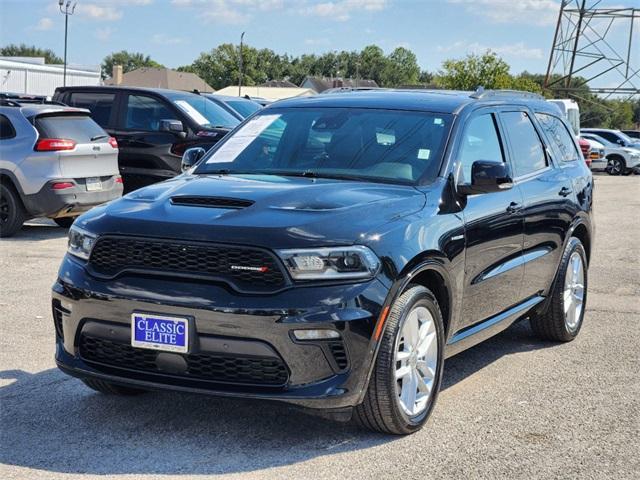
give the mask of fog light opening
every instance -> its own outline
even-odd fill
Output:
[[[294,338],[301,341],[326,340],[340,338],[340,333],[335,330],[329,329],[304,329],[300,330],[294,330],[293,333]]]

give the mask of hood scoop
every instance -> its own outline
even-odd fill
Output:
[[[254,202],[250,200],[240,199],[225,197],[201,196],[175,196],[171,198],[171,204],[176,205],[199,207],[217,208],[226,209],[241,209],[251,206]]]

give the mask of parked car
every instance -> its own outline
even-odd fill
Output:
[[[243,120],[262,108],[262,105],[250,99],[242,97],[236,97],[223,95],[209,94],[203,94],[205,97],[214,102],[241,120]]]
[[[121,196],[123,188],[117,165],[118,147],[116,141],[91,119],[88,110],[48,105],[23,105],[17,102],[4,99],[0,101],[0,236],[7,237],[16,233],[27,219],[35,217],[47,217],[64,227],[69,227],[76,216],[90,208]]]
[[[555,108],[536,95],[495,91],[448,93],[379,91],[282,100],[260,111],[193,165],[192,150],[186,152],[187,173],[131,194],[81,216],[70,230],[69,249],[52,290],[57,366],[99,392],[127,395],[151,389],[167,389],[288,402],[354,419],[369,428],[395,434],[410,434],[423,426],[433,408],[441,383],[444,359],[477,344],[523,318],[529,318],[534,331],[544,339],[563,342],[575,339],[583,322],[587,292],[587,272],[594,233],[591,214],[593,180],[570,128]]]
[[[640,130],[622,130],[623,133],[635,141],[636,140],[640,140]]]
[[[187,148],[196,146],[208,149],[227,134],[230,130],[240,123],[239,119],[221,107],[196,94],[162,89],[127,87],[63,87],[56,89],[53,99],[71,106],[89,109],[95,121],[117,140],[120,147],[119,166],[124,180],[126,192],[172,177],[180,173],[181,156]]]
[[[640,168],[640,150],[632,148],[624,147],[612,142],[605,138],[590,132],[585,129],[581,134],[582,138],[589,140],[595,140],[604,146],[606,150],[606,156],[607,162],[606,171],[611,175],[627,175]]]
[[[578,138],[578,143],[584,159],[586,163],[590,168],[591,166],[591,148],[592,150],[591,144],[587,141],[581,138]]]
[[[624,147],[640,149],[640,140],[630,138],[629,136],[619,130],[592,128],[582,128],[580,134],[588,133],[597,135],[605,139],[611,143]]]
[[[601,143],[595,140],[581,139],[579,140],[583,141],[588,142],[590,146],[590,154],[589,152],[590,161],[589,165],[592,170],[605,170],[608,164],[607,157],[606,159],[607,153],[605,146]]]

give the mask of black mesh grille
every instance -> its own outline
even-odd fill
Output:
[[[187,371],[180,376],[187,378],[242,385],[257,385],[275,387],[284,386],[288,379],[288,373],[286,367],[281,359],[273,357],[238,357],[204,353],[182,355],[187,365]],[[80,340],[80,356],[88,363],[93,363],[118,368],[123,368],[159,374],[163,373],[156,365],[157,351],[135,348],[128,344],[114,342],[109,340],[82,334]]]
[[[346,351],[344,346],[342,342],[333,342],[329,344],[330,350],[339,369],[344,370],[348,365],[348,359]]]
[[[56,334],[58,338],[63,338],[63,314],[59,300],[54,300],[52,304],[53,317],[55,330]]]
[[[91,254],[90,263],[95,273],[106,276],[114,276],[125,270],[137,270],[163,272],[175,275],[186,274],[205,276],[228,281],[243,290],[277,289],[285,284],[285,278],[273,255],[263,251],[240,247],[232,247],[201,244],[188,244],[174,241],[105,237],[98,240]]]
[[[177,196],[171,198],[172,203],[178,205],[196,206],[214,208],[222,208],[239,209],[251,206],[255,202],[248,200],[220,197],[194,196]]]

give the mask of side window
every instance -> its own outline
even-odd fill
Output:
[[[7,139],[13,138],[16,136],[16,132],[13,126],[8,118],[4,115],[0,115],[0,139],[4,140]]]
[[[536,131],[532,122],[527,113],[518,111],[501,113],[501,117],[504,121],[505,129],[509,138],[513,153],[513,157],[512,161],[514,170],[514,177],[522,176],[544,168],[548,165],[543,145]]]
[[[130,130],[159,131],[160,123],[161,120],[178,120],[175,113],[161,101],[148,96],[136,95],[128,95],[125,128]]]
[[[569,162],[579,160],[581,156],[576,147],[573,137],[569,132],[561,120],[551,115],[540,113],[536,113],[536,117],[548,137],[553,140],[560,154],[560,160],[564,162]]]
[[[87,92],[74,92],[70,94],[69,105],[74,107],[85,108],[89,110],[94,121],[103,127],[109,126],[112,109],[115,101],[115,93]]]
[[[469,183],[471,180],[471,170],[473,162],[480,160],[499,162],[504,162],[504,157],[499,136],[496,127],[494,116],[490,113],[480,115],[474,118],[468,123],[463,136],[459,159],[461,166],[460,176],[458,182],[461,183]]]

